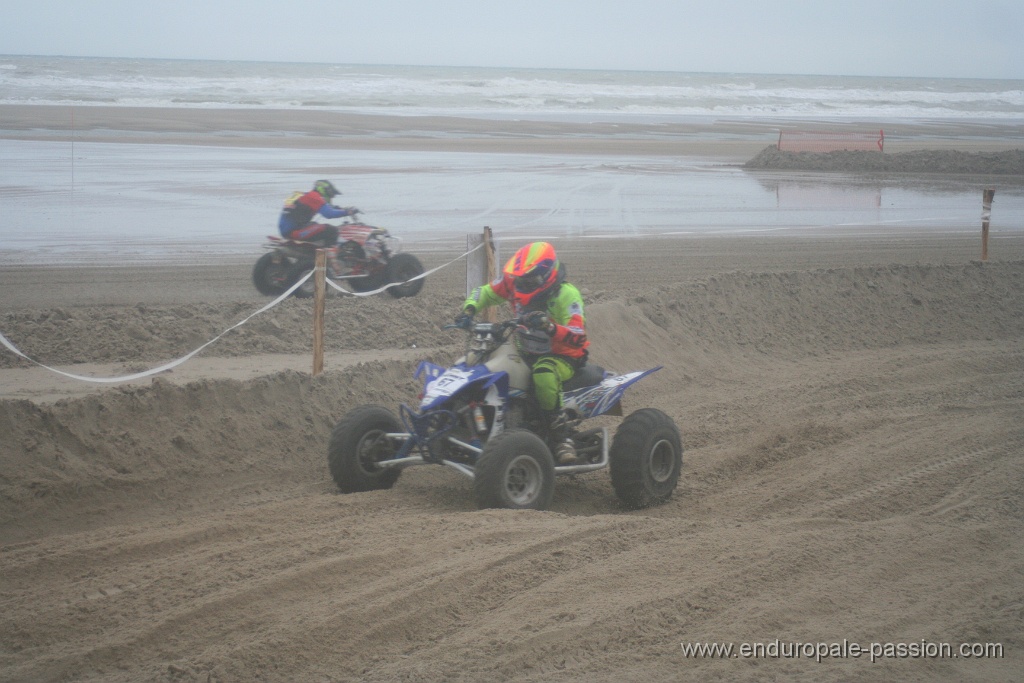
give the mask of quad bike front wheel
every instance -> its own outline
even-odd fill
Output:
[[[381,288],[385,283],[386,285],[384,267],[374,263],[377,267],[373,268],[371,272],[366,273],[361,277],[354,277],[345,281],[352,290],[356,292],[368,292]]]
[[[399,468],[380,468],[376,463],[393,456],[397,451],[397,444],[385,436],[389,433],[403,432],[400,420],[389,410],[381,406],[367,405],[354,409],[338,422],[331,434],[328,450],[328,462],[331,475],[342,494],[390,488],[402,474]]]
[[[408,281],[424,273],[424,266],[415,255],[408,253],[399,253],[391,256],[386,269],[386,279],[388,283],[398,282],[403,284],[387,288],[387,292],[395,298],[412,297],[419,293],[424,283],[424,278]]]
[[[254,266],[252,275],[253,283],[260,294],[267,296],[276,296],[282,294],[295,280],[289,280],[289,272],[291,267],[287,259],[279,254],[271,252],[265,254],[259,258]]]
[[[512,428],[489,440],[485,445],[475,467],[474,492],[478,508],[497,508],[545,510],[553,497],[555,473],[553,459],[547,446],[538,436],[526,430]]]
[[[648,507],[668,501],[677,485],[681,470],[683,451],[679,431],[673,420],[661,410],[648,408],[638,410],[626,417],[617,429],[610,448],[610,474],[612,485],[618,497],[628,508],[635,509]]]

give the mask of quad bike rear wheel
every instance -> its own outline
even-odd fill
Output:
[[[474,480],[474,492],[478,508],[497,508],[545,510],[553,497],[555,473],[553,459],[547,445],[537,435],[522,429],[508,430],[489,440],[485,445],[475,467]]]
[[[668,501],[677,485],[681,470],[683,451],[679,431],[672,419],[662,411],[651,408],[638,410],[626,417],[617,429],[610,448],[610,478],[616,494],[627,507],[633,509],[645,508]]]
[[[283,293],[295,280],[289,280],[289,272],[291,267],[286,258],[277,253],[269,252],[259,258],[254,266],[252,275],[253,283],[260,294],[267,296],[277,296]]]
[[[400,476],[401,470],[397,468],[383,468],[376,465],[379,461],[394,456],[398,448],[395,442],[384,436],[389,433],[402,432],[400,420],[389,410],[381,406],[365,405],[352,410],[333,429],[328,446],[328,463],[332,478],[342,493],[351,493],[390,488]]]

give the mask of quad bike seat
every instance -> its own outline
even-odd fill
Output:
[[[604,368],[596,364],[588,362],[583,368],[576,372],[572,378],[563,384],[563,391],[569,391],[599,384],[604,378],[606,373]]]

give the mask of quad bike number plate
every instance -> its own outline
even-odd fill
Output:
[[[428,403],[440,397],[450,396],[456,393],[469,382],[475,373],[470,370],[466,370],[450,369],[427,386],[423,400],[424,403]]]

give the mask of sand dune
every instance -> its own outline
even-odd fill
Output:
[[[226,338],[203,357],[203,373],[178,372],[113,389],[63,389],[9,354],[0,357],[7,398],[0,402],[0,600],[0,677],[8,680],[327,681],[1011,680],[1019,676],[1022,635],[1024,385],[1024,246],[1008,239],[991,263],[972,262],[955,239],[900,248],[932,258],[892,258],[890,245],[858,241],[664,243],[641,260],[620,247],[567,248],[576,281],[584,286],[595,360],[619,370],[666,366],[626,395],[626,410],[658,406],[676,419],[686,448],[681,484],[670,504],[636,513],[622,510],[603,471],[558,481],[552,511],[475,511],[470,482],[447,468],[411,468],[390,491],[340,496],[326,473],[325,441],[336,419],[360,403],[395,405],[416,395],[415,356],[446,362],[460,351],[459,339],[437,329],[459,303],[459,274],[440,274],[415,300],[330,301],[328,372],[313,379],[301,368],[308,350],[309,302],[290,301]],[[42,362],[114,372],[147,367],[189,350],[255,309],[256,296],[209,302],[195,280],[180,278],[179,302],[109,306],[36,304],[3,313],[4,333]],[[1003,658],[809,658],[685,657],[681,642],[768,643],[1001,643]]]

